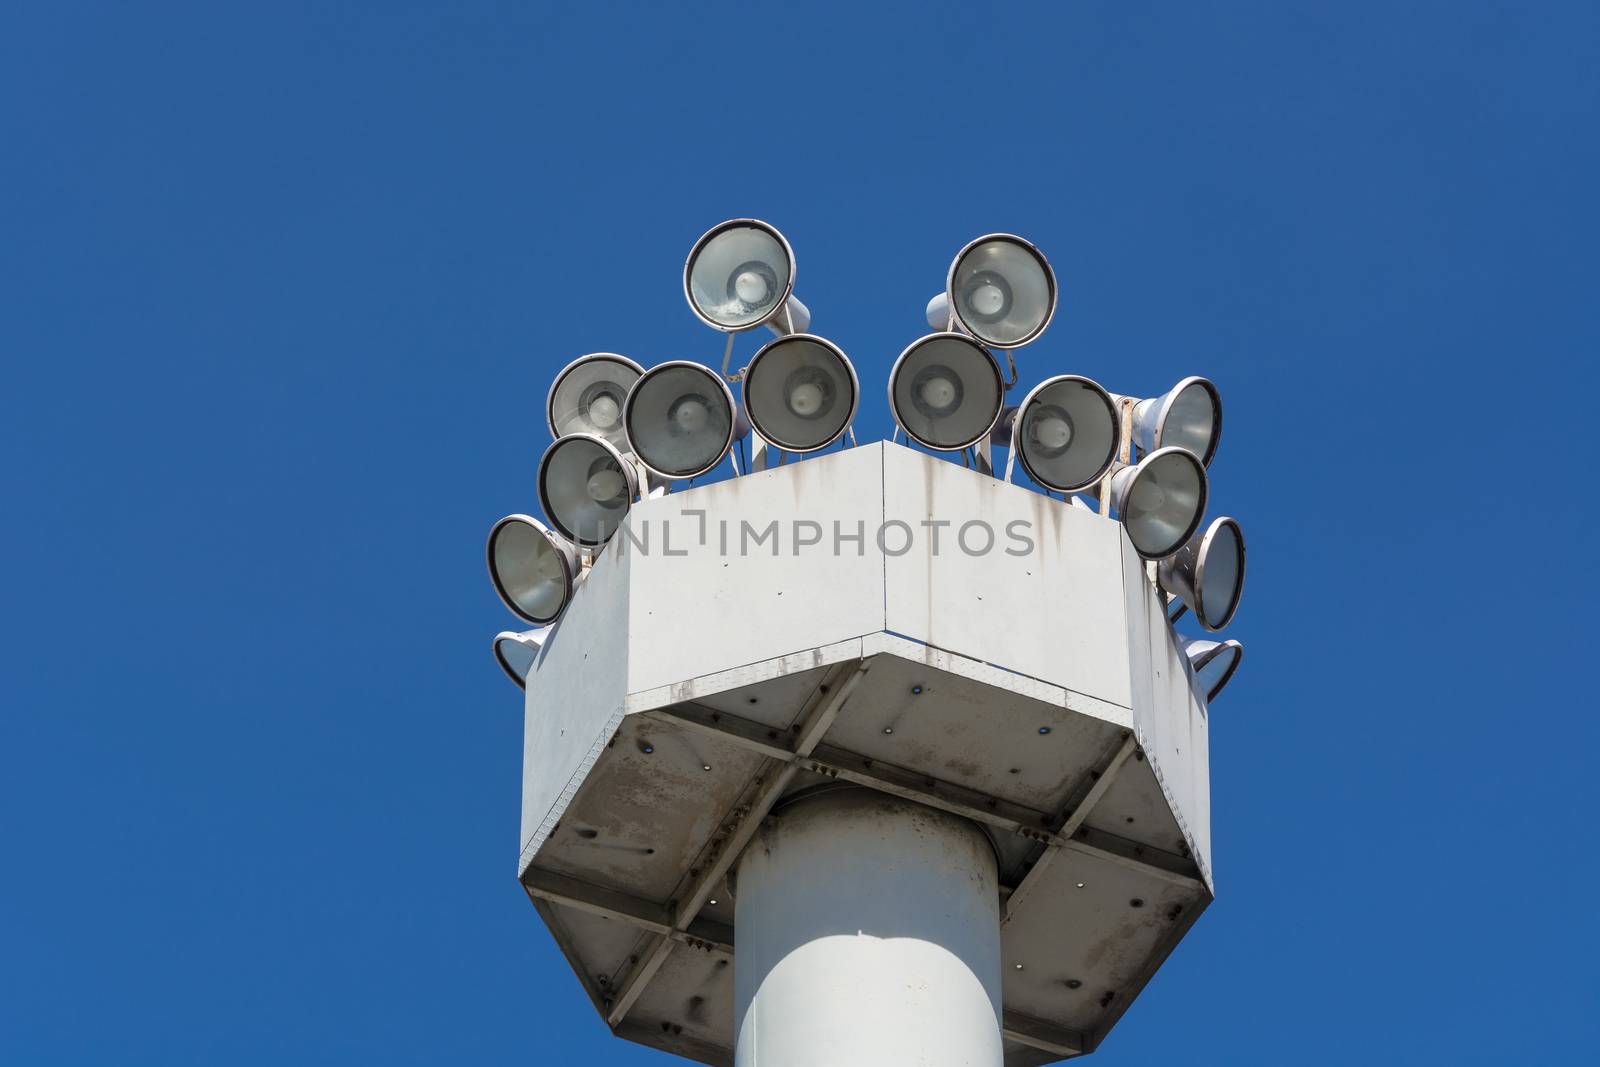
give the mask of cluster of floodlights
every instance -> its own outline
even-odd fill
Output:
[[[796,263],[790,244],[775,228],[756,219],[734,219],[714,227],[694,243],[682,279],[688,304],[700,321],[728,335],[721,371],[690,361],[667,361],[648,370],[620,354],[596,353],[574,360],[557,375],[546,402],[553,442],[538,464],[537,495],[553,530],[525,513],[507,516],[493,526],[486,546],[490,579],[509,611],[536,629],[498,634],[493,651],[504,671],[522,688],[547,631],[566,609],[599,549],[614,535],[635,501],[710,472],[727,458],[738,476],[743,442],[753,443],[746,469],[853,440],[860,385],[852,364],[837,344],[809,332],[811,315],[793,293]],[[1155,563],[1154,576],[1176,619],[1188,610],[1207,632],[1225,627],[1237,611],[1244,578],[1245,546],[1237,521],[1221,516],[1201,530],[1208,497],[1207,472],[1221,436],[1221,396],[1207,378],[1188,377],[1153,399],[1118,396],[1087,377],[1061,374],[1039,383],[1011,407],[1004,398],[1018,382],[1013,350],[1036,340],[1050,323],[1058,300],[1055,276],[1042,252],[1013,234],[989,234],[962,247],[949,268],[945,288],[926,308],[931,333],[909,344],[892,366],[887,391],[898,433],[926,449],[955,454],[990,472],[989,445],[1007,447],[1006,481],[1016,460],[1038,486],[1088,508],[1078,494],[1097,495],[1101,512],[1117,517],[1140,556]],[[1229,681],[1243,656],[1239,642],[1177,637],[1209,702]],[[765,326],[776,335],[738,372],[728,372],[735,334]],[[744,404],[737,403],[728,383],[741,384]],[[1005,353],[1005,374],[994,351]]]

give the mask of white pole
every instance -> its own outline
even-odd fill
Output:
[[[842,788],[799,799],[781,810],[750,844],[736,869],[735,1067],[882,1067],[901,1064],[937,1067],[1002,1067],[1001,970],[996,859],[990,843],[974,824],[939,811],[859,788]]]

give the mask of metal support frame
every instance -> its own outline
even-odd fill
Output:
[[[1094,780],[1089,790],[1077,804],[1070,809],[1053,831],[1058,839],[1068,840],[1075,836],[1094,807],[1109,789],[1117,773],[1139,746],[1131,732],[1125,732],[1122,744],[1089,775]],[[1044,871],[1061,852],[1062,848],[1047,848],[1023,877],[1006,901],[1002,910],[1002,925],[1010,921],[1016,909],[1038,886]]]
[[[674,933],[688,934],[687,928],[799,770],[798,760],[807,757],[830,727],[847,699],[868,671],[871,661],[858,661],[845,668],[849,675],[841,680],[837,671],[830,677],[834,683],[826,697],[815,703],[803,718],[792,752],[786,749],[784,761],[776,759],[756,777],[757,789],[754,799],[734,811],[736,822],[729,835],[711,841],[667,906],[670,930],[656,935],[653,943],[641,956],[617,988],[606,1009],[606,1020],[613,1029],[619,1025],[676,944]]]
[[[1089,787],[1060,817],[828,745],[821,741],[870,667],[870,658],[839,664],[814,693],[790,730],[781,730],[691,701],[642,714],[739,745],[769,761],[755,777],[755,796],[733,808],[730,827],[709,844],[665,905],[532,866],[523,875],[523,888],[551,921],[550,905],[563,905],[640,929],[648,946],[630,956],[632,966],[619,981],[603,980],[587,989],[615,1034],[626,1036],[628,1012],[676,946],[733,956],[734,929],[724,923],[697,915],[797,774],[804,770],[918,803],[1044,844],[1044,851],[1015,887],[1002,887],[1001,924],[1009,922],[1018,905],[1040,885],[1042,871],[1066,851],[1152,875],[1181,888],[1199,891],[1200,904],[1187,910],[1142,978],[1152,975],[1204,909],[1209,894],[1192,860],[1085,826],[1095,806],[1106,795],[1118,773],[1139,750],[1137,739],[1128,731],[1088,774]],[[1127,1006],[1125,1002],[1096,1034],[1079,1033],[1012,1011],[1003,1012],[1003,1038],[1061,1057],[1088,1053]]]
[[[525,890],[557,935],[557,943],[581,976],[585,973],[560,934],[561,928],[549,905],[560,904],[618,921],[647,932],[669,937],[673,943],[733,958],[735,954],[734,928],[718,922],[698,921],[687,931],[673,930],[665,921],[666,909],[660,905],[549,872],[531,870],[524,880]],[[1083,1054],[1087,1049],[1084,1035],[1013,1011],[1005,1011],[1002,1026],[1003,1038],[1064,1057]],[[613,995],[605,988],[585,980],[590,995],[597,1005],[610,1005]],[[614,1033],[625,1037],[631,1024],[624,1020],[611,1024]],[[706,1057],[720,1050],[707,1048]]]
[[[1057,820],[1051,814],[827,745],[816,744],[808,754],[782,744],[782,734],[760,724],[687,701],[652,713],[676,724],[717,736],[777,761],[785,761],[830,778],[868,787],[1039,842],[1050,848],[1076,852],[1143,871],[1185,888],[1204,889],[1197,867],[1186,858],[1083,827],[1092,807],[1107,791],[1116,772],[1137,749],[1136,741],[1129,734],[1112,756],[1097,769],[1099,776],[1085,797],[1065,818]]]

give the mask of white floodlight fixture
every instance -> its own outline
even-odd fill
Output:
[[[728,453],[733,443],[749,430],[727,384],[711,368],[689,361],[668,361],[649,370],[635,384],[628,396],[622,416],[629,449],[648,470],[670,481],[695,477],[715,468]]]
[[[606,543],[621,524],[638,493],[638,477],[631,462],[603,438],[588,434],[573,434],[560,438],[547,449],[538,466],[538,493],[544,513],[563,536],[583,547],[597,547]]]
[[[1219,393],[1215,385],[1205,377],[1191,376],[1181,380],[1168,392],[1158,397],[1135,400],[1133,415],[1133,441],[1141,456],[1169,446],[1183,447],[1198,457],[1205,466],[1209,466],[1216,452],[1222,426],[1222,407]],[[1124,398],[1113,396],[1120,404]]]
[[[911,440],[935,451],[960,451],[978,443],[991,434],[1002,412],[1004,385],[1000,371],[992,356],[970,336],[952,331],[927,335],[912,343],[897,359],[889,376],[888,397],[895,420]]]
[[[1238,523],[1232,517],[1219,517],[1203,530],[1194,534],[1179,552],[1159,562],[1156,579],[1163,590],[1176,596],[1193,612],[1198,623],[1207,630],[1215,632],[1225,627],[1233,619],[1241,599],[1246,560],[1245,543]]]
[[[519,689],[526,689],[526,680],[548,633],[548,628],[540,628],[523,632],[505,631],[496,635],[493,642],[493,652],[497,663]]]
[[[578,555],[574,546],[529,515],[513,514],[500,519],[491,529],[486,547],[488,569],[495,592],[514,615],[536,626],[547,626],[559,618],[571,598],[580,570]]]
[[[817,451],[837,441],[852,424],[859,402],[859,383],[855,370],[841,348],[815,335],[795,334],[773,340],[760,349],[745,370],[742,389],[745,410],[755,431],[766,441],[785,452],[803,453]]]
[[[1166,447],[1152,452],[1136,465],[1119,464],[1112,468],[1109,490],[1112,510],[1122,523],[1134,548],[1145,559],[1158,560],[1177,552],[1190,538],[1202,520],[1208,498],[1208,481],[1204,467],[1193,453],[1178,447]]]
[[[982,236],[966,245],[952,261],[945,291],[929,302],[926,313],[928,322],[935,329],[949,329],[951,319],[986,346],[1002,349],[1019,348],[1036,339],[1051,322],[1058,301],[1055,274],[1040,249],[1019,236],[998,233]]]
[[[601,437],[618,449],[626,447],[622,423],[623,408],[629,389],[644,372],[643,367],[632,359],[612,353],[595,353],[583,356],[569,364],[557,375],[547,398],[547,419],[552,436],[558,438],[575,433],[585,433]]]
[[[1096,382],[1078,375],[1062,375],[1050,378],[1033,388],[1018,407],[1008,410],[995,434],[996,443],[1008,445],[1030,477],[1045,488],[1070,494],[1101,481],[1116,460],[1119,441],[1117,413],[1110,395]]]
[[[807,331],[811,313],[792,294],[797,263],[789,243],[777,229],[760,220],[741,218],[720,223],[700,237],[691,250],[684,268],[684,292],[692,311],[708,326],[730,334],[766,325],[779,335]]]
[[[1186,657],[1207,703],[1212,702],[1234,676],[1242,660],[1242,645],[1236,640],[1217,641],[1194,639],[1175,634],[1180,649]]]

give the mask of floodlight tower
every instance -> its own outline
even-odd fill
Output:
[[[1029,1067],[1092,1052],[1212,899],[1207,708],[1239,666],[1239,643],[1187,639],[1172,624],[1186,610],[1208,631],[1231,621],[1242,589],[1245,542],[1233,519],[1202,523],[1222,409],[1214,385],[1195,378],[1150,401],[1115,395],[1081,375],[1055,375],[1005,406],[1018,375],[1010,352],[1040,335],[1056,308],[1056,280],[1042,254],[1022,238],[991,234],[963,248],[927,314],[936,332],[910,344],[888,374],[896,424],[918,448],[853,441],[859,379],[840,346],[806,332],[811,314],[791,296],[796,265],[788,242],[767,224],[743,218],[712,229],[694,246],[684,290],[700,319],[730,335],[722,370],[673,360],[649,369],[607,352],[571,364],[551,392],[552,445],[539,467],[539,493],[551,530],[529,515],[509,515],[492,529],[487,560],[497,593],[516,616],[544,629],[496,636],[496,661],[526,691],[519,879],[605,1022],[616,1035],[704,1063],[756,1067],[881,1067],[898,1064]],[[729,457],[744,437],[780,460],[728,480],[682,488]],[[962,461],[1004,445],[1042,493]],[[727,372],[734,335],[766,325],[778,334],[740,372]],[[743,382],[743,409],[723,381]]]

